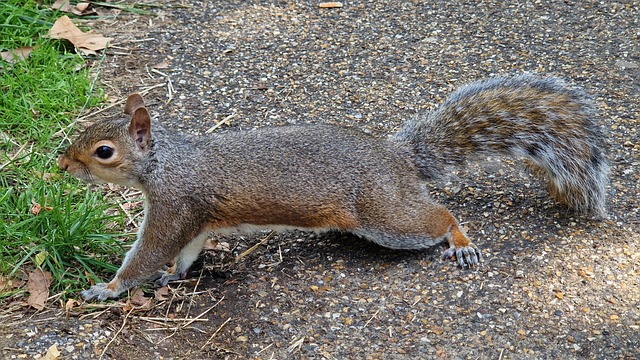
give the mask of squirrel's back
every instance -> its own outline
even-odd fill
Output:
[[[580,211],[594,213],[599,216],[605,216],[605,187],[608,181],[609,168],[602,150],[604,143],[602,131],[594,119],[594,107],[591,99],[583,90],[567,85],[563,80],[553,77],[542,78],[529,74],[510,77],[500,77],[474,83],[461,87],[434,111],[409,121],[392,139],[409,145],[416,154],[416,163],[423,175],[429,177],[436,176],[448,165],[458,165],[469,158],[481,155],[507,154],[527,159],[536,171],[544,175],[548,181],[551,193],[558,201]]]

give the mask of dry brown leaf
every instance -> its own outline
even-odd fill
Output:
[[[46,354],[42,357],[39,359],[46,360],[55,360],[60,359],[61,355],[61,354],[56,345],[54,344],[49,347]]]
[[[40,212],[42,207],[41,206],[39,203],[35,203],[32,199],[32,203],[31,212],[33,215],[38,215]]]
[[[72,310],[74,308],[79,306],[80,304],[80,302],[74,299],[70,299],[66,302],[65,307],[66,312],[68,312]]]
[[[19,60],[27,59],[30,55],[34,48],[35,47],[21,47],[16,49],[2,52],[1,51],[0,55],[3,60],[8,62],[13,63]]]
[[[217,240],[213,239],[207,239],[204,244],[203,249],[206,250],[214,250],[218,247],[219,243]]]
[[[43,309],[49,294],[49,287],[51,283],[52,274],[47,271],[42,271],[41,269],[37,269],[29,274],[29,279],[27,284],[28,290],[30,294],[27,300],[27,304],[39,310]]]
[[[50,211],[54,209],[53,208],[49,206],[46,206],[42,207],[42,205],[32,200],[32,204],[31,211],[33,215],[38,215],[41,211],[42,210]]]
[[[123,305],[123,310],[127,312],[133,309],[140,310],[147,310],[152,308],[153,303],[153,299],[148,297],[144,296],[144,292],[140,288],[136,288],[131,295],[130,299]]]
[[[169,297],[169,290],[168,286],[164,286],[154,291],[155,299],[159,301],[163,301],[168,299]]]
[[[158,69],[165,69],[169,68],[169,63],[165,61],[164,61],[152,66],[153,68]]]
[[[55,39],[64,39],[70,41],[76,48],[80,52],[86,55],[91,54],[95,54],[95,51],[105,49],[108,44],[112,39],[103,37],[102,35],[91,31],[85,33],[76,27],[67,16],[63,16],[58,19],[48,33],[49,37]]]
[[[53,4],[51,6],[52,9],[58,10],[63,12],[72,13],[79,16],[92,15],[98,14],[94,9],[90,8],[91,3],[82,2],[75,5],[75,6],[71,4],[69,0],[58,0]]]
[[[51,173],[43,173],[42,175],[42,179],[48,182],[53,178],[56,178],[57,176],[57,174]]]
[[[95,10],[94,10],[90,8],[91,4],[86,2],[81,2],[76,4],[75,9],[80,12],[81,12],[82,15],[95,14],[96,14]]]

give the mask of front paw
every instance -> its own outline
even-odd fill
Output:
[[[473,267],[477,265],[482,261],[482,257],[481,252],[478,247],[471,243],[467,246],[458,248],[452,246],[443,253],[443,259],[449,258],[455,255],[458,263],[462,268],[468,267],[469,268]]]
[[[122,291],[117,290],[112,288],[109,284],[105,283],[99,283],[86,290],[82,291],[81,294],[84,299],[88,301],[94,299],[98,301],[103,301],[110,298],[117,298]]]

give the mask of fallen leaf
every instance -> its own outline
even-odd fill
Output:
[[[44,251],[41,251],[37,254],[35,255],[34,259],[36,263],[37,266],[41,266],[47,258],[49,256],[48,252],[43,250]]]
[[[70,299],[66,302],[65,307],[66,312],[68,312],[72,310],[74,308],[79,306],[80,304],[80,302],[74,299]]]
[[[67,16],[63,16],[57,20],[49,31],[48,36],[53,39],[62,39],[70,41],[76,48],[80,52],[86,55],[91,54],[95,54],[97,50],[105,49],[112,38],[106,38],[100,34],[90,31],[85,33],[76,27]]]
[[[52,276],[50,272],[46,271],[42,271],[41,269],[37,269],[29,274],[29,279],[27,284],[28,290],[30,294],[27,300],[27,304],[39,310],[43,309],[49,294],[49,288],[51,281]]]
[[[52,9],[74,14],[79,16],[94,15],[98,13],[94,9],[90,8],[91,3],[81,2],[75,5],[75,6],[71,4],[69,0],[58,0],[53,4],[51,6]]]
[[[217,246],[218,248],[219,243],[217,240],[211,239],[207,239],[203,247],[204,250],[216,250]]]
[[[21,47],[19,48],[7,51],[1,52],[0,55],[3,60],[12,63],[14,63],[19,60],[23,60],[28,58],[35,47]]]
[[[54,344],[49,347],[46,354],[41,358],[39,359],[46,360],[55,360],[60,359],[61,355],[60,351],[58,350],[56,345]]]
[[[34,215],[38,215],[40,213],[41,209],[41,205],[37,203],[33,203],[31,209],[31,213]]]
[[[131,295],[123,307],[123,310],[127,312],[134,309],[139,310],[147,310],[152,308],[153,300],[154,299],[144,296],[144,292],[140,288],[136,288]]]
[[[165,69],[169,68],[169,63],[168,63],[165,61],[162,62],[152,66],[153,68],[158,69]]]
[[[154,291],[154,296],[156,300],[161,301],[167,300],[169,297],[169,290],[168,286],[164,286]]]
[[[95,10],[90,9],[91,4],[86,2],[81,2],[76,4],[75,9],[80,12],[81,12],[81,15],[96,14]]]

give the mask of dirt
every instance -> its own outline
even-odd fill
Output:
[[[496,75],[528,71],[557,75],[585,88],[596,99],[600,120],[608,135],[607,152],[612,167],[607,220],[599,221],[576,215],[550,200],[543,185],[519,166],[517,159],[493,159],[452,172],[451,176],[433,184],[433,196],[461,219],[486,259],[476,270],[461,270],[451,261],[439,259],[444,246],[424,252],[390,251],[347,234],[294,232],[274,235],[237,263],[233,259],[269,235],[218,237],[219,249],[204,252],[184,281],[172,283],[168,293],[155,293],[152,286],[144,287],[150,303],[123,300],[65,312],[60,300],[52,299],[44,311],[36,312],[13,303],[0,313],[4,325],[0,330],[3,359],[42,357],[53,344],[65,359],[103,358],[112,359],[285,359],[402,359],[407,358],[478,359],[640,359],[640,197],[638,183],[640,179],[640,11],[637,4],[606,2],[391,2],[343,2],[342,8],[320,9],[314,1],[165,1],[152,8],[153,17],[99,8],[108,17],[88,23],[115,41],[104,61],[96,58],[91,65],[100,70],[100,84],[109,98],[119,102],[132,92],[143,92],[152,113],[168,124],[192,132],[204,132],[224,121],[215,131],[297,123],[329,123],[355,127],[380,137],[394,132],[405,119],[436,106],[451,90],[471,81]],[[118,104],[89,120],[122,111]]]

